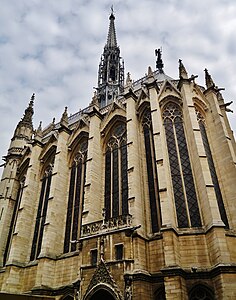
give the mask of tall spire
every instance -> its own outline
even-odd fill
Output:
[[[115,28],[115,22],[114,24],[115,18],[114,13],[112,7],[111,12],[109,19],[110,20],[107,41],[105,45],[103,53],[101,57],[101,61],[99,65],[98,78],[97,97],[99,102],[99,106],[103,107],[114,101],[117,96],[123,91],[124,87],[124,63],[121,59],[120,54],[120,50],[117,44]]]
[[[107,39],[107,43],[106,45],[108,48],[117,47],[116,33],[115,28],[115,22],[114,24],[115,17],[113,11],[113,5],[111,8],[111,14],[109,18],[110,21],[108,35]]]
[[[32,119],[34,112],[33,107],[35,98],[35,94],[33,93],[31,97],[30,101],[27,108],[26,107],[25,112],[22,119],[21,120],[18,124],[17,127],[18,128],[23,126],[29,128],[33,130],[33,126]]]
[[[33,108],[35,96],[35,94],[33,94],[23,116],[23,117],[18,123],[14,132],[14,134],[11,140],[10,146],[8,150],[8,155],[20,155],[20,154],[23,150],[24,146],[31,140],[33,133],[33,124],[32,119],[34,111]]]

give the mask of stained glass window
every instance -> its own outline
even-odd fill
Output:
[[[25,177],[23,177],[20,181],[19,189],[18,190],[16,199],[15,203],[11,220],[11,222],[8,235],[5,251],[4,252],[3,265],[5,265],[8,259],[9,254],[12,241],[12,239],[16,224],[18,213],[18,209],[19,211],[22,196],[23,190],[25,183]]]
[[[178,227],[182,228],[189,227],[197,227],[201,226],[201,221],[198,204],[192,172],[184,130],[182,112],[177,104],[169,102],[163,112],[164,125],[165,129],[168,152],[169,158],[172,183],[174,195],[177,218],[178,223]]]
[[[161,221],[160,202],[159,195],[158,180],[156,162],[155,154],[155,150],[153,136],[151,113],[150,108],[147,108],[144,113],[142,118],[142,122],[144,137],[146,157],[146,163],[148,179],[149,198],[151,219],[152,231],[154,233],[159,231],[161,226]]]
[[[71,240],[78,240],[80,233],[81,222],[82,212],[84,197],[84,188],[86,177],[86,167],[87,153],[88,141],[86,140],[80,144],[77,152],[74,158],[71,170],[70,183],[68,202],[67,213],[66,227],[65,232],[64,249],[64,253],[75,251],[77,243],[70,243]]]
[[[229,228],[229,226],[227,216],[224,205],[222,194],[220,188],[218,179],[213,159],[207,135],[205,121],[203,116],[197,108],[196,107],[196,112],[202,139],[206,155],[212,180],[214,187],[218,205],[221,218],[227,228]]]
[[[118,123],[112,130],[106,146],[105,161],[105,199],[106,219],[112,217],[116,217],[120,215],[124,215],[128,214],[128,185],[127,162],[127,148],[126,125],[123,123]]]
[[[36,219],[35,228],[32,246],[30,259],[31,261],[36,259],[40,253],[41,249],[43,236],[44,226],[46,219],[48,204],[51,182],[53,167],[53,163],[49,163],[49,164],[45,170],[44,175],[42,181],[41,191],[40,196],[38,208]]]

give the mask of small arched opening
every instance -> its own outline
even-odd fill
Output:
[[[88,299],[93,300],[98,300],[102,299],[111,300],[115,300],[117,299],[112,296],[114,295],[111,295],[111,293],[104,289],[101,289],[97,291],[91,296],[92,297]]]

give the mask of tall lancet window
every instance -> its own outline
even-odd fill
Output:
[[[144,113],[142,118],[142,122],[144,137],[146,157],[146,163],[148,179],[149,198],[150,204],[151,222],[152,228],[152,232],[159,232],[161,225],[161,221],[160,202],[159,195],[158,180],[156,163],[155,152],[152,123],[151,114],[150,108],[147,108]]]
[[[86,167],[87,153],[88,143],[87,139],[80,144],[74,158],[71,169],[70,182],[68,202],[65,234],[64,247],[64,253],[70,252],[76,250],[76,243],[70,243],[71,240],[78,240],[80,233],[82,212],[84,199],[84,188],[86,177]]]
[[[182,228],[189,227],[197,227],[201,226],[201,221],[198,204],[192,172],[184,130],[182,112],[179,106],[173,102],[169,102],[166,106],[163,112],[164,125],[165,129],[168,152],[169,158],[172,181],[175,203],[178,227]]]
[[[126,125],[122,123],[118,123],[112,130],[110,134],[110,137],[106,145],[105,162],[105,200],[106,218],[117,217],[120,215],[128,215],[128,186],[127,163],[127,142]]]
[[[200,130],[204,147],[209,167],[212,180],[214,187],[218,205],[221,218],[227,228],[229,228],[229,226],[227,216],[225,209],[222,195],[215,167],[209,143],[206,130],[205,120],[203,116],[197,108],[195,108],[199,125]]]
[[[48,201],[50,192],[51,180],[52,179],[53,163],[49,163],[44,172],[44,175],[42,179],[42,183],[40,196],[39,201],[37,214],[36,218],[35,229],[34,233],[32,246],[30,259],[31,261],[36,259],[40,253],[41,249],[43,236],[44,226],[46,219],[48,205]]]
[[[4,252],[3,265],[5,265],[8,259],[9,254],[11,246],[13,236],[13,232],[14,233],[19,210],[22,197],[23,191],[25,184],[25,176],[23,176],[20,180],[19,189],[18,187],[17,196],[15,202],[12,216],[10,226],[7,240],[6,247]]]

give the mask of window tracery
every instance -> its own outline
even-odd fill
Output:
[[[170,165],[171,176],[175,202],[178,225],[180,228],[191,227],[197,227],[201,226],[201,221],[198,204],[192,172],[184,129],[182,112],[177,104],[169,102],[166,106],[163,112],[164,125],[165,129],[168,152]]]
[[[111,130],[110,137],[106,145],[105,162],[105,199],[106,219],[113,217],[117,217],[120,215],[124,215],[128,214],[128,185],[127,162],[127,140],[126,125],[123,123],[119,123]]]
[[[71,240],[78,240],[80,234],[81,220],[84,198],[84,188],[86,177],[86,166],[88,143],[87,139],[80,143],[78,150],[75,155],[72,165],[71,172],[69,192],[66,224],[64,246],[64,253],[76,250],[76,243],[70,243]]]
[[[3,265],[5,265],[8,259],[9,254],[11,246],[13,236],[13,232],[14,233],[19,210],[22,198],[23,191],[25,184],[25,176],[23,176],[20,180],[19,189],[18,187],[17,195],[14,207],[9,230],[7,241],[4,253],[3,261]]]
[[[42,183],[40,197],[39,201],[37,214],[36,219],[35,228],[32,245],[30,259],[31,261],[36,259],[40,253],[42,244],[43,234],[44,230],[44,226],[46,219],[48,204],[48,202],[50,191],[51,182],[53,169],[54,157],[53,158],[46,168],[44,172],[44,175],[42,179]]]
[[[213,183],[217,201],[221,218],[227,228],[229,228],[229,226],[226,211],[224,205],[223,199],[216,171],[210,146],[209,141],[207,135],[205,119],[204,118],[200,111],[195,107],[195,109],[202,139],[207,159],[210,172],[212,181]]]
[[[145,145],[146,163],[148,179],[149,198],[150,204],[151,222],[152,228],[152,232],[157,232],[160,230],[161,224],[160,200],[159,198],[158,177],[156,164],[155,151],[153,135],[152,123],[151,114],[150,108],[147,108],[144,113],[142,119],[142,123],[144,138]]]

